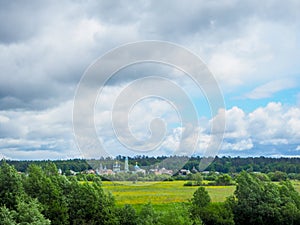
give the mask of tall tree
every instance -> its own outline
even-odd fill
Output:
[[[233,215],[231,208],[226,204],[222,203],[211,203],[211,201],[210,197],[208,193],[205,189],[204,187],[199,187],[195,192],[192,199],[191,203],[192,203],[190,208],[191,216],[195,221],[203,221],[204,224],[209,225],[232,225],[234,224]]]
[[[17,172],[14,167],[9,165],[4,161],[3,161],[1,166],[0,169],[0,206],[5,206],[10,209],[16,209],[18,200],[18,198],[22,198],[24,195],[24,189],[23,189],[21,177]]]
[[[95,183],[90,183],[86,182],[80,183],[74,180],[71,184],[70,192],[68,195],[68,202],[71,207],[70,214],[70,223],[74,225],[91,224],[91,225],[100,224],[118,224],[118,219],[116,215],[115,209],[114,200],[110,195],[105,194],[102,188],[99,184]]]
[[[255,176],[242,171],[237,180],[238,184],[235,193],[234,192],[235,197],[231,199],[231,204],[234,213],[234,217],[236,224],[255,225],[271,224],[276,225],[294,225],[300,223],[300,197],[293,187],[290,182],[284,182],[279,185],[274,184],[269,181],[261,181]]]
[[[50,219],[52,224],[68,224],[68,206],[64,196],[60,188],[56,183],[51,180],[50,175],[45,173],[42,168],[36,165],[30,165],[28,169],[28,175],[24,182],[25,191],[33,198],[37,198],[40,203],[41,201],[43,208],[43,213],[46,217],[46,218]]]

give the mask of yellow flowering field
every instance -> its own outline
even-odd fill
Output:
[[[103,181],[103,186],[104,190],[111,192],[116,199],[116,203],[120,205],[127,204],[142,204],[150,202],[153,204],[162,204],[171,203],[188,202],[188,200],[192,198],[193,194],[198,187],[184,186],[183,184],[187,181],[175,181],[153,182],[137,182],[135,185],[131,182],[115,182]],[[213,202],[222,202],[230,195],[234,192],[236,186],[207,186],[206,188]]]

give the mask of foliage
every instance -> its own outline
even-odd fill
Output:
[[[120,219],[120,224],[125,225],[136,225],[138,221],[138,216],[134,208],[130,205],[127,204],[123,206],[125,207],[119,209],[117,213],[118,215],[119,221]]]
[[[242,171],[237,180],[238,184],[234,196],[236,198],[231,198],[230,202],[234,215],[235,224],[275,224],[291,224],[289,225],[299,224],[300,212],[300,207],[299,203],[300,199],[299,193],[297,193],[290,182],[284,182],[279,185],[274,184],[268,181],[265,182],[260,180],[255,176]]]
[[[0,168],[0,206],[1,206],[5,205],[7,208],[12,209],[16,209],[18,200],[18,198],[22,198],[23,195],[24,197],[24,189],[23,189],[21,177],[14,168],[15,167],[9,166],[4,160]]]
[[[162,214],[159,218],[159,224],[167,224],[186,225],[198,225],[202,224],[202,222],[198,217],[197,219],[195,218],[193,219],[189,217],[189,212],[187,208],[182,205],[175,205],[173,204],[172,206],[172,210],[167,211]]]
[[[117,224],[117,219],[115,213],[114,203],[114,199],[110,195],[106,195],[100,185],[96,183],[84,182],[85,183],[72,182],[71,185],[70,192],[67,197],[68,197],[68,204],[72,207],[69,213],[71,224],[77,225],[84,224],[100,224],[99,220],[103,224]]]
[[[200,187],[194,192],[192,200],[192,205],[200,209],[207,206],[211,201],[211,199],[208,193],[205,189],[204,187]]]
[[[233,183],[232,178],[227,174],[223,174],[219,176],[218,176],[215,183],[217,185],[225,186],[228,185],[232,185]]]
[[[234,224],[233,215],[231,208],[226,204],[222,203],[211,203],[210,197],[208,193],[203,186],[197,189],[197,190],[194,194],[192,199],[191,202],[190,210],[192,218],[195,220],[197,219],[203,221],[204,224],[209,225],[232,225]]]
[[[210,204],[203,208],[199,213],[200,213],[200,217],[204,224],[207,225],[234,225],[234,217],[231,209],[224,203],[210,203]]]
[[[189,181],[185,183],[184,182],[184,186],[194,186],[193,182],[191,181]]]
[[[27,225],[50,225],[50,220],[46,219],[45,218],[43,214],[41,212],[41,207],[37,200],[30,200],[28,203],[23,201],[20,201],[18,204],[17,210],[16,219],[18,222],[18,224]]]
[[[236,178],[237,186],[233,196],[229,197],[225,202],[213,203],[211,199],[220,201],[233,192],[235,186],[209,186],[196,188],[195,186],[187,187],[183,186],[184,181],[148,182],[144,180],[149,178],[141,174],[136,174],[134,186],[131,181],[118,184],[110,182],[102,182],[99,176],[92,174],[81,174],[77,176],[67,176],[59,174],[55,163],[36,165],[28,165],[26,175],[19,174],[14,167],[2,160],[0,170],[0,225],[34,225],[63,224],[69,225],[86,224],[92,225],[103,224],[126,224],[130,225],[165,224],[207,224],[230,224],[274,224],[287,224],[296,225],[300,223],[300,196],[291,182],[286,179],[290,176],[282,172],[269,173],[268,176],[260,173],[251,173],[243,172]],[[211,173],[205,176],[211,176],[217,184],[222,185],[232,184],[232,175]],[[193,184],[207,185],[208,181],[203,180],[203,176],[198,172],[187,176]],[[123,205],[115,205],[115,201],[109,190],[116,195],[118,203]],[[151,204],[142,205],[147,200],[155,202],[155,206]],[[158,210],[158,206],[165,208],[169,206],[169,210]],[[272,183],[269,179],[280,180],[280,183]],[[181,203],[192,197],[190,203]],[[140,211],[134,208],[140,203]],[[148,158],[139,158],[146,163]],[[132,174],[123,174],[128,177]]]
[[[50,225],[50,220],[44,218],[43,214],[41,213],[40,208],[41,208],[39,204],[36,200],[30,200],[28,203],[24,201],[19,201],[17,205],[17,209],[15,210],[10,210],[4,206],[5,207],[1,207],[0,212],[0,224],[3,225]]]
[[[43,206],[43,212],[46,217],[51,220],[52,224],[68,224],[68,206],[65,197],[61,188],[58,184],[58,172],[54,164],[48,166],[48,168],[44,170],[40,167],[36,165],[30,165],[28,169],[28,175],[24,181],[25,190],[28,195],[33,198],[37,198]]]
[[[161,215],[154,210],[152,205],[149,203],[147,204],[145,204],[142,208],[139,215],[138,224],[145,225],[152,225],[159,224],[159,218]]]
[[[272,182],[273,181],[284,181],[288,179],[288,175],[284,172],[278,171],[274,171],[276,172],[269,172],[268,175]]]
[[[0,208],[0,224],[3,225],[15,225],[17,224],[14,218],[16,213],[15,211],[12,211],[7,208],[5,207],[7,206],[4,206]]]

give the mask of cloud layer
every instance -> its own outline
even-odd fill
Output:
[[[80,157],[81,153],[75,146],[72,127],[72,104],[77,85],[86,68],[97,58],[109,50],[121,44],[143,40],[155,39],[174,42],[187,48],[201,57],[215,76],[224,94],[225,101],[230,107],[226,109],[226,131],[221,153],[233,155],[299,155],[300,137],[299,107],[300,9],[300,2],[291,0],[284,3],[275,1],[242,1],[228,0],[220,2],[192,0],[187,5],[180,1],[137,1],[133,3],[129,1],[71,1],[66,0],[46,2],[32,1],[0,2],[0,153],[9,158],[57,158]],[[114,94],[145,70],[157,73],[165,73],[187,91],[199,111],[200,124],[198,130],[192,132],[200,132],[199,155],[204,146],[209,145],[210,135],[210,122],[209,109],[203,95],[192,85],[190,80],[173,71],[141,66],[115,78],[108,86],[105,102],[101,107],[102,120],[97,122],[101,125],[102,139],[108,147],[119,151],[118,142],[112,136],[108,125],[109,119],[109,107],[114,98]],[[173,109],[159,101],[151,100],[133,111],[132,121],[140,117],[145,119],[132,125],[132,129],[138,137],[146,138],[145,121],[158,114],[171,123],[162,148],[157,154],[170,154],[178,144],[180,133],[187,128],[179,126],[174,120]]]

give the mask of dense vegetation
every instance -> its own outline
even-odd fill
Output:
[[[34,164],[29,165],[25,173],[20,173],[12,166],[2,161],[0,169],[0,224],[7,225],[29,225],[68,224],[72,225],[83,224],[136,224],[207,224],[221,225],[246,224],[284,224],[295,225],[300,224],[300,196],[286,176],[280,183],[274,183],[269,179],[271,175],[276,176],[276,172],[268,175],[251,173],[244,171],[235,176],[236,190],[225,202],[212,202],[204,185],[197,188],[190,202],[183,207],[177,206],[173,210],[165,212],[156,211],[150,203],[144,205],[137,211],[132,205],[128,204],[121,206],[116,205],[113,196],[103,190],[101,180],[96,178],[91,182],[78,180],[75,176],[60,175],[55,164],[50,162],[41,166]],[[215,181],[226,182],[231,177],[221,173]],[[202,177],[194,176],[194,182],[202,182]],[[278,173],[281,177],[283,172]]]
[[[237,178],[237,187],[233,196],[229,197],[224,203],[212,203],[208,194],[204,187],[200,187],[194,194],[192,201],[191,212],[192,217],[195,217],[202,220],[204,224],[209,225],[227,224],[248,225],[262,225],[266,224],[281,225],[295,225],[300,224],[300,194],[295,190],[290,181],[283,181],[279,184],[275,184],[269,181],[259,179],[262,177],[242,171]]]
[[[138,211],[130,204],[116,205],[114,197],[102,188],[102,182],[99,176],[92,174],[79,174],[75,176],[68,176],[59,174],[56,164],[48,161],[36,163],[27,163],[25,173],[18,172],[14,166],[8,164],[5,160],[1,161],[0,174],[0,225],[40,225],[57,224],[61,225],[94,224],[172,224],[217,224],[231,224],[268,224],[295,225],[300,224],[300,196],[293,186],[289,179],[293,173],[288,174],[277,169],[290,167],[296,159],[285,160],[281,159],[275,159],[277,166],[274,172],[267,170],[268,174],[261,173],[245,172],[224,174],[211,172],[206,174],[194,173],[184,177],[190,181],[192,186],[198,186],[189,203],[182,205],[174,205],[173,209],[164,212],[155,210],[151,204],[145,204]],[[206,188],[207,184],[212,185],[236,185],[236,191],[223,202],[212,202]],[[68,161],[58,162],[69,164],[66,168],[90,168],[81,160],[72,160]],[[23,165],[13,162],[17,166]],[[271,181],[281,181],[276,183]],[[74,163],[78,162],[77,167]],[[182,186],[182,188],[190,188]]]

